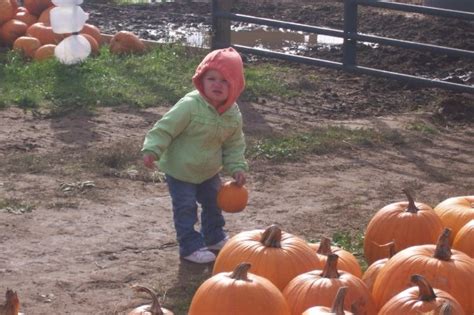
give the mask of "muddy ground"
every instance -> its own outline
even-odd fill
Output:
[[[0,111],[0,293],[10,287],[19,292],[22,311],[28,314],[123,314],[148,300],[131,292],[130,285],[138,283],[152,287],[160,293],[165,305],[177,314],[186,314],[189,298],[201,281],[210,276],[212,265],[199,266],[179,260],[167,190],[158,175],[144,170],[138,153],[144,134],[171,104],[158,104],[155,108],[133,109],[126,106],[99,109],[94,113],[76,113],[62,117],[36,116],[13,107]],[[329,69],[293,65],[301,68],[301,77],[288,77],[291,87],[299,91],[299,96],[289,100],[266,96],[242,100],[241,105],[249,142],[259,137],[300,132],[331,125],[353,128],[372,128],[385,136],[385,142],[375,145],[351,145],[331,153],[307,155],[299,161],[278,163],[263,159],[251,160],[247,186],[250,192],[249,206],[242,213],[225,215],[229,235],[277,223],[286,231],[313,241],[340,231],[355,236],[361,234],[373,214],[385,204],[405,200],[401,188],[408,188],[415,192],[416,200],[433,206],[448,197],[474,194],[474,95],[430,88],[421,88],[387,80],[351,75]],[[418,15],[366,10],[362,12],[364,32],[435,43],[446,43],[452,47],[474,50],[473,23],[463,21],[444,23]],[[166,20],[178,23],[208,23],[209,5],[201,3],[190,5],[169,3],[144,7],[112,7],[99,1],[83,5],[91,14],[91,22],[99,25],[107,33],[122,29],[140,32],[144,23],[155,25]],[[362,50],[360,61],[375,66],[472,83],[473,61],[465,59],[405,52],[382,47],[378,50]],[[259,12],[262,16],[336,28],[341,27],[342,2],[330,0],[296,5],[262,4],[257,8],[239,1],[236,6],[243,13]],[[338,59],[341,51],[316,49],[303,54]],[[246,55],[247,67],[259,60]]]

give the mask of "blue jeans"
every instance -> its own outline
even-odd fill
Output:
[[[172,201],[173,215],[177,238],[179,245],[179,252],[182,257],[187,256],[199,249],[208,245],[213,245],[224,239],[226,235],[223,229],[225,222],[222,212],[217,205],[217,193],[221,183],[220,177],[217,173],[215,176],[199,184],[194,184],[178,180],[166,174],[166,180]],[[198,222],[198,202],[202,206],[201,218],[201,229],[199,233],[194,229],[194,225]]]

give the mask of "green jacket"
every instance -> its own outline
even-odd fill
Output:
[[[159,169],[177,179],[196,184],[201,183],[217,174],[222,168],[232,175],[237,171],[248,171],[248,166],[244,157],[245,143],[242,127],[242,116],[236,103],[220,116],[215,108],[206,102],[196,90],[187,94],[172,107],[153,127],[147,134],[145,138],[142,153],[152,153],[159,159],[158,164]]]

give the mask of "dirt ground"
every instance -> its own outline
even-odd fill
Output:
[[[155,288],[164,300],[164,306],[173,309],[176,314],[185,314],[188,302],[182,298],[191,295],[199,283],[210,276],[213,265],[199,266],[179,260],[167,190],[157,175],[144,170],[138,153],[145,133],[171,104],[163,104],[155,108],[133,109],[126,106],[99,109],[94,113],[76,113],[61,117],[34,114],[12,107],[0,111],[0,206],[0,294],[10,287],[18,292],[22,311],[27,314],[123,314],[148,300],[132,293],[130,286],[137,283]],[[225,215],[227,232],[232,236],[242,231],[278,224],[287,232],[315,241],[340,231],[355,235],[362,233],[372,215],[385,204],[404,200],[402,188],[414,190],[416,200],[433,206],[451,196],[474,194],[474,95],[407,86],[390,81],[350,75],[328,69],[301,66],[301,76],[319,76],[319,83],[303,84],[304,80],[295,81],[294,88],[300,91],[300,96],[288,101],[272,97],[261,97],[241,102],[247,136],[250,141],[259,137],[310,130],[316,127],[332,125],[353,128],[373,128],[391,140],[376,146],[351,146],[333,153],[308,155],[301,161],[277,163],[262,159],[250,161],[251,170],[248,176],[249,203],[244,212]],[[473,62],[459,59],[395,55],[386,62],[375,57],[374,64],[398,65],[421,72],[430,71],[436,76],[450,76],[467,81],[472,80]],[[474,50],[473,33],[460,34],[473,25],[461,22],[448,26],[431,26],[429,38],[445,35],[459,48]],[[329,23],[341,16],[340,6],[320,0],[313,9]],[[292,4],[273,9],[290,18],[301,15]],[[402,24],[397,33],[415,34],[424,24]],[[100,1],[91,8],[93,20],[100,21]],[[372,15],[376,26],[387,30],[379,21],[387,12]],[[169,12],[179,12],[175,4],[167,4]],[[388,18],[403,20],[407,16],[395,15]],[[273,12],[268,6],[263,12],[269,15]],[[361,55],[362,60],[369,60],[371,56]],[[164,5],[159,14],[167,14]],[[131,156],[124,165],[121,160]],[[316,19],[308,17],[310,25]]]

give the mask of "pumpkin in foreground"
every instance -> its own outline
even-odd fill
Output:
[[[206,280],[198,289],[193,297],[188,315],[222,315],[226,314],[239,315],[289,315],[290,313],[286,302],[282,294],[274,284],[264,278],[248,272],[251,266],[249,263],[241,263],[231,272],[225,272],[219,273]]]
[[[474,259],[474,219],[470,221],[459,230],[454,240],[453,244],[453,248],[461,251],[465,253]]]
[[[324,306],[315,306],[310,308],[305,311],[302,315],[315,315],[326,314],[345,315],[349,315],[353,314],[352,312],[348,312],[344,310],[344,301],[347,291],[348,287],[340,287],[337,293],[332,306],[331,308]]]
[[[445,200],[441,202],[435,206],[434,210],[440,218],[444,226],[449,228],[453,231],[450,240],[452,245],[453,241],[460,229],[471,220],[474,220],[474,195],[469,196],[462,196],[452,197]]]
[[[379,313],[382,315],[397,315],[401,314],[408,315],[413,315],[424,314],[439,310],[443,305],[447,304],[451,305],[452,311],[453,314],[464,315],[463,309],[456,299],[446,292],[438,289],[433,289],[429,282],[422,275],[412,275],[411,282],[416,285],[401,292],[389,300],[382,308]]]
[[[252,264],[252,273],[264,277],[269,280],[282,291],[289,281],[298,275],[314,269],[320,269],[322,265],[314,252],[302,238],[282,231],[278,226],[273,225],[264,230],[255,230],[242,232],[232,237],[220,251],[215,262],[213,270],[213,274],[233,270],[235,266],[244,261]]]
[[[156,293],[152,290],[146,287],[138,285],[131,286],[137,292],[145,292],[150,296],[152,300],[152,304],[143,305],[136,308],[127,314],[129,315],[174,315],[174,313],[167,309],[161,307]]]

